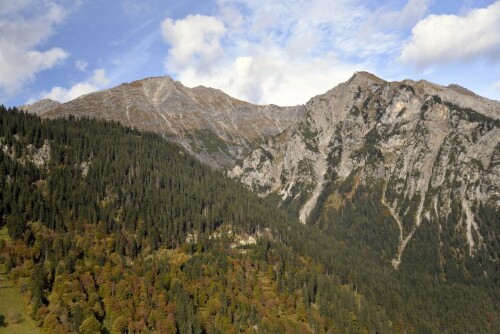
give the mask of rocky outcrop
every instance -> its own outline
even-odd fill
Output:
[[[79,117],[93,117],[116,121],[133,128],[161,133],[170,139],[180,143],[201,160],[217,167],[232,167],[238,159],[242,159],[259,142],[280,132],[303,117],[304,113],[303,107],[280,107],[272,105],[256,105],[235,99],[218,90],[200,86],[193,88],[186,87],[168,77],[156,77],[132,82],[110,89],[86,95],[41,113],[42,117],[51,118],[72,115]]]
[[[18,109],[26,111],[26,112],[40,115],[41,114],[60,105],[60,102],[52,100],[47,98],[48,99],[43,99],[39,101],[32,104],[28,104],[18,107]]]
[[[266,141],[228,174],[240,179],[252,189],[265,195],[275,192],[279,194],[283,203],[297,207],[301,221],[305,223],[327,183],[345,179],[354,174],[361,183],[368,184],[368,180],[375,180],[385,186],[381,201],[388,209],[400,229],[399,245],[393,260],[393,267],[398,268],[406,245],[423,220],[446,220],[458,206],[460,213],[453,219],[457,229],[463,229],[470,256],[484,246],[478,220],[474,212],[481,203],[499,208],[500,204],[500,103],[482,98],[456,87],[448,88],[423,81],[386,82],[368,73],[359,72],[349,80],[324,94],[313,98],[305,105],[306,113],[305,119]]]

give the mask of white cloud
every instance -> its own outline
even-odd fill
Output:
[[[295,61],[290,61],[283,52],[274,52],[244,57],[239,57],[218,68],[215,74],[201,75],[191,69],[181,72],[178,79],[189,86],[201,84],[212,87],[216,87],[234,96],[244,100],[259,103],[272,103],[280,105],[292,105],[304,103],[312,96],[322,93],[350,77],[359,67],[341,63],[332,56],[330,61],[328,58],[315,59],[309,62]]]
[[[355,49],[359,50],[365,48],[366,42],[359,39],[359,29],[366,16],[370,13],[364,6],[363,1],[357,0],[300,0],[296,1],[288,0],[277,0],[270,2],[266,0],[243,1],[239,0],[219,0],[221,18],[230,29],[228,37],[232,40],[245,40],[253,44],[275,46],[292,50],[295,44],[295,56],[316,55],[334,50],[340,53],[350,53],[355,45]],[[300,48],[302,41],[306,43]],[[234,20],[235,13],[239,13]],[[349,48],[343,47],[350,44]]]
[[[182,70],[194,64],[199,72],[203,72],[207,69],[223,55],[221,44],[221,39],[226,31],[223,23],[219,20],[213,17],[198,15],[190,15],[184,19],[175,21],[167,18],[162,24],[162,33],[164,38],[171,46],[169,53],[167,66],[175,70]]]
[[[66,15],[65,11],[61,6],[48,2],[39,3],[35,1],[22,1],[16,2],[1,0],[0,5],[0,86],[8,95],[17,91],[26,83],[34,79],[35,75],[39,72],[53,67],[68,57],[69,53],[58,47],[54,47],[47,50],[39,50],[39,47],[52,35],[54,26],[62,22]]]
[[[369,14],[361,29],[362,33],[369,35],[373,33],[377,33],[379,31],[395,31],[402,30],[413,27],[419,20],[423,18],[428,11],[430,0],[409,0],[401,10],[395,10],[391,7],[385,6],[380,7]]]
[[[106,74],[105,69],[97,69],[93,71],[93,76],[86,80],[73,85],[69,88],[58,87],[54,87],[48,92],[44,92],[41,94],[41,98],[49,98],[61,102],[66,102],[74,99],[82,95],[86,94],[91,93],[104,88],[108,85],[110,81]]]
[[[469,10],[464,16],[444,15],[428,15],[433,0],[386,1],[378,6],[372,2],[357,0],[255,0],[218,0],[214,16],[190,16],[176,20],[168,18],[162,23],[162,31],[165,42],[170,46],[165,65],[167,72],[188,86],[204,85],[218,88],[236,97],[256,103],[294,104],[306,102],[311,96],[322,93],[345,80],[357,70],[367,70],[400,78],[408,68],[400,65],[399,61],[425,68],[428,64],[486,56],[497,60],[500,56],[500,19],[498,12],[500,1],[484,9]],[[405,42],[410,31],[411,37]]]
[[[87,62],[83,60],[77,60],[75,63],[75,68],[82,72],[85,72],[88,65],[88,62]]]
[[[304,103],[312,96],[324,92],[340,82],[349,78],[355,70],[369,69],[369,61],[357,61],[356,65],[345,59],[347,54],[355,53],[357,55],[369,49],[379,50],[384,43],[367,44],[356,35],[367,10],[357,1],[338,0],[334,1],[325,0],[305,1],[278,0],[271,2],[264,0],[244,1],[236,0],[218,0],[218,14],[214,16],[191,15],[179,20],[166,19],[161,26],[164,39],[170,46],[166,61],[166,70],[188,86],[204,85],[218,88],[238,98],[258,103],[293,104]]]
[[[411,38],[404,46],[399,59],[405,63],[422,68],[437,64],[445,64],[451,61],[465,61],[481,57],[492,59],[496,61],[500,60],[500,0],[485,8],[471,10],[463,16],[451,15],[431,15],[418,23],[412,30]]]
[[[430,0],[409,0],[401,12],[402,13],[396,13],[397,17],[392,17],[400,24],[413,24],[423,17],[427,12]]]
[[[19,11],[20,10],[24,9],[29,6],[32,2],[32,0],[18,0],[14,1],[10,0],[0,0],[0,15],[9,14],[11,14]]]

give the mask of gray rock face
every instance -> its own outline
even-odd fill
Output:
[[[110,89],[86,95],[46,111],[41,116],[51,118],[65,116],[72,114],[78,117],[87,116],[117,121],[125,125],[138,129],[162,133],[170,139],[179,142],[200,159],[216,167],[232,167],[237,159],[241,159],[252,149],[255,144],[267,137],[277,134],[304,116],[304,107],[280,107],[272,105],[259,106],[235,99],[218,90],[204,87],[188,88],[168,77],[158,77],[137,81]]]
[[[392,263],[397,269],[406,245],[424,220],[445,220],[452,214],[452,207],[458,205],[462,213],[454,224],[463,231],[470,256],[484,246],[478,219],[474,213],[479,204],[486,204],[499,208],[500,201],[500,103],[485,99],[457,87],[447,88],[423,81],[386,82],[368,73],[361,72],[356,74],[348,81],[323,94],[312,99],[305,105],[306,118],[266,141],[239,165],[229,172],[230,176],[238,178],[250,188],[263,194],[278,193],[285,204],[294,204],[300,208],[299,215],[302,222],[306,222],[327,182],[345,179],[354,173],[359,183],[368,184],[368,180],[376,180],[385,186],[381,201],[388,209],[400,231],[399,244]]]
[[[39,101],[32,104],[28,104],[24,105],[18,107],[18,109],[23,110],[29,113],[37,114],[41,114],[47,111],[60,105],[60,102],[49,99],[43,99]]]

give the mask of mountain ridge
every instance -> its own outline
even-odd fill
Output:
[[[137,80],[104,90],[88,94],[63,104],[43,100],[31,105],[20,106],[22,109],[39,114],[47,119],[71,114],[114,120],[126,125],[140,129],[162,133],[174,141],[178,142],[201,160],[217,168],[225,168],[233,167],[259,144],[283,131],[292,124],[300,122],[305,116],[304,109],[307,104],[302,105],[282,107],[275,105],[255,105],[232,97],[218,89],[202,86],[189,88],[167,76],[160,76]],[[416,82],[408,79],[400,82],[390,82],[394,85],[409,84],[429,94],[440,94],[443,98],[468,108],[477,109],[489,117],[500,118],[499,113],[494,111],[500,109],[500,102],[480,97],[466,89],[460,89],[458,85],[450,85],[451,88],[438,85],[422,80]],[[386,81],[368,72],[358,71],[345,84],[353,83],[357,77],[381,83]],[[209,143],[204,142],[208,130]],[[317,96],[324,96],[335,88]]]
[[[86,116],[118,121],[125,125],[139,129],[162,133],[171,139],[180,143],[201,160],[219,168],[234,164],[234,161],[241,158],[242,150],[249,149],[255,141],[277,133],[286,127],[297,118],[301,117],[302,107],[281,107],[269,105],[255,105],[233,98],[218,89],[202,87],[188,88],[168,77],[156,77],[131,82],[106,90],[86,95],[74,100],[43,112],[42,117],[54,118],[71,114],[77,116]],[[204,149],[203,138],[207,136],[211,137],[211,150],[208,155]]]
[[[45,98],[43,99],[38,101],[31,104],[27,104],[19,106],[18,108],[27,112],[35,114],[41,114],[61,104],[60,103],[60,102],[53,100],[49,98]]]
[[[235,100],[256,106],[270,106],[286,108],[300,106],[298,105],[279,106],[275,104],[255,104],[233,97],[221,90],[216,88],[200,85],[191,88],[183,85],[180,81],[175,80],[169,76],[153,76],[150,77],[122,83],[117,86],[82,95],[75,99],[65,103],[68,103],[81,98],[101,92],[109,91],[121,86],[131,86],[143,84],[142,82],[150,80],[165,80],[192,90],[208,90],[215,91]],[[500,101],[487,98],[479,95],[463,86],[453,83],[446,86],[441,85],[422,79],[417,81],[410,79],[404,79],[400,81],[390,81],[390,83],[398,84],[401,83],[413,83],[433,86],[438,91],[450,90],[462,95],[466,95],[480,98],[481,100],[488,101],[498,106],[500,105]],[[66,104],[49,98],[45,98],[30,104],[25,104],[17,107],[21,109],[28,111],[27,109],[32,109],[35,114],[43,113],[55,107],[60,104]],[[358,75],[375,81],[384,82],[389,82],[379,77],[372,73],[365,71],[356,71],[345,83],[352,82]],[[48,108],[39,109],[40,102],[53,104]],[[311,99],[317,96],[324,95],[336,87],[334,87],[324,93],[311,97]],[[493,113],[492,117],[500,117],[497,114]]]
[[[398,269],[407,246],[423,222],[439,225],[453,215],[452,223],[465,242],[459,253],[472,257],[479,251],[498,253],[483,239],[489,234],[481,224],[477,211],[480,205],[488,205],[494,209],[500,207],[500,168],[496,161],[500,159],[500,102],[483,98],[457,86],[446,87],[422,80],[386,81],[370,73],[361,71],[356,73],[347,81],[309,100],[306,104],[293,107],[281,107],[270,105],[256,105],[233,98],[219,90],[201,86],[189,88],[168,77],[147,78],[81,97],[43,112],[42,117],[55,118],[72,114],[114,120],[134,128],[162,133],[166,138],[179,143],[200,160],[226,172],[262,196],[277,195],[281,206],[291,209],[304,224],[318,222],[317,213],[328,211],[321,199],[334,200],[344,196],[343,205],[355,192],[358,185],[378,184],[383,190],[375,201],[383,205],[399,230],[398,245],[389,261]],[[351,178],[355,180],[349,196],[334,187]]]
[[[405,248],[422,222],[447,220],[452,211],[451,206],[459,206],[460,213],[452,220],[457,229],[461,230],[468,246],[467,252],[472,255],[485,245],[478,217],[473,208],[481,203],[500,208],[500,170],[495,162],[500,154],[500,107],[492,101],[462,94],[462,98],[449,101],[459,93],[434,84],[422,81],[387,82],[369,74],[359,73],[345,83],[312,99],[306,105],[306,119],[276,140],[270,140],[230,172],[230,176],[238,178],[252,189],[264,194],[279,193],[284,204],[296,206],[300,221],[312,223],[309,216],[317,206],[320,196],[335,197],[339,193],[323,194],[329,184],[340,183],[352,176],[358,180],[353,186],[353,192],[359,183],[367,184],[373,179],[385,186],[381,198],[373,199],[385,205],[399,228],[399,244],[392,261],[394,268],[398,269]],[[259,165],[263,157],[270,157]]]
[[[500,269],[500,103],[480,97],[457,86],[445,87],[422,80],[386,81],[368,72],[358,72],[347,81],[297,107],[257,106],[235,99],[220,91],[204,87],[188,88],[179,83],[155,78],[141,80],[87,96],[47,111],[42,117],[57,118],[70,116],[102,118],[117,121],[136,129],[160,132],[166,139],[180,143],[200,160],[220,169],[227,175],[241,182],[271,205],[276,203],[305,224],[292,224],[272,236],[276,240],[287,240],[290,232],[296,233],[301,254],[312,255],[347,289],[365,296],[377,305],[384,305],[391,319],[390,327],[397,332],[497,332],[500,316],[498,312]],[[115,195],[94,182],[90,184],[101,188],[104,206]],[[46,146],[33,131],[28,131],[40,148]],[[12,155],[16,147],[13,143],[4,154]],[[237,210],[236,217],[246,217],[245,209]],[[74,166],[82,174],[84,165],[78,161]],[[155,185],[154,178],[143,181],[145,186]],[[134,165],[128,172],[136,174],[138,168]],[[150,222],[158,222],[153,215],[148,215]],[[196,240],[197,233],[183,240]],[[57,162],[61,155],[51,151]],[[165,210],[166,205],[158,204],[158,209]],[[299,233],[309,229],[318,233]]]

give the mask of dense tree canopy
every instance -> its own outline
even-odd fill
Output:
[[[0,112],[1,145],[0,186],[3,190],[0,198],[1,226],[8,229],[11,240],[2,246],[2,259],[30,303],[32,315],[46,333],[96,333],[101,331],[113,333],[168,333],[309,332],[325,333],[339,330],[353,332],[391,332],[390,321],[380,307],[371,305],[332,275],[327,275],[321,265],[305,255],[310,251],[319,258],[321,244],[315,245],[314,239],[321,235],[308,233],[305,228],[273,205],[249,192],[240,185],[198,162],[177,145],[169,143],[158,135],[138,132],[115,124],[86,119],[62,119],[44,122],[35,116],[3,108]],[[236,243],[239,238],[257,236],[256,244]],[[311,243],[300,242],[306,234],[312,235]],[[296,244],[304,257],[293,251],[291,244]]]
[[[390,266],[387,255],[397,242],[395,224],[376,198],[378,193],[360,187],[354,191],[350,178],[328,190],[338,194],[338,203],[332,203],[332,198],[320,198],[318,209],[313,214],[314,226],[301,225],[267,199],[259,198],[223,175],[198,162],[179,146],[168,142],[158,135],[136,131],[113,123],[87,119],[42,120],[35,116],[0,106],[0,228],[8,229],[10,239],[0,243],[2,261],[29,302],[32,316],[46,333],[305,333],[343,333],[498,332],[498,281],[467,278],[459,271],[443,280],[431,262],[410,261],[397,272]],[[414,259],[433,258],[433,250],[408,249],[408,254],[424,251]],[[496,213],[482,207],[482,219],[494,219]],[[433,230],[422,230],[415,238],[434,238]]]

